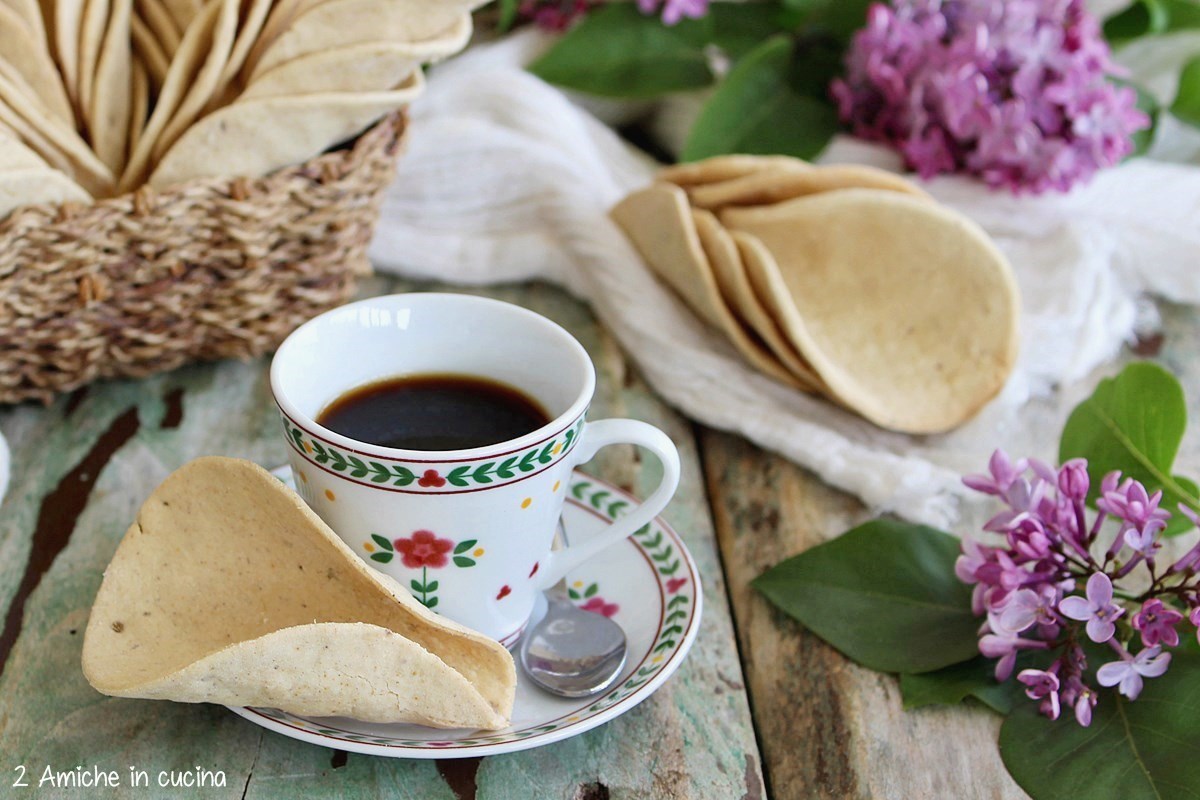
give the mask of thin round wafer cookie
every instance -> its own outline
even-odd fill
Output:
[[[758,263],[758,274],[786,333],[838,400],[881,427],[915,434],[948,431],[971,417],[1002,388],[1017,356],[1019,299],[1011,268],[983,231],[964,216],[902,193],[865,189],[824,192],[767,207],[726,209],[719,217],[729,227],[758,239],[777,271]]]
[[[802,170],[812,167],[806,161],[786,156],[767,156],[740,154],[732,154],[713,157],[702,161],[682,163],[662,168],[656,176],[657,180],[671,183],[686,188],[735,179],[765,171],[786,170]]]
[[[421,71],[414,71],[406,84],[391,91],[366,93],[333,93],[264,98],[235,103],[213,112],[190,126],[156,166],[148,182],[156,188],[196,179],[226,175],[260,175],[300,161],[354,136],[379,117],[411,101],[424,88]]]
[[[767,205],[817,193],[842,189],[865,188],[899,192],[923,198],[932,202],[932,198],[917,185],[894,173],[868,166],[850,165],[812,167],[805,170],[775,170],[760,172],[729,180],[693,187],[688,191],[692,204],[697,207],[716,210],[729,206]]]
[[[657,183],[629,195],[610,211],[610,216],[619,225],[653,271],[676,292],[699,317],[722,332],[740,354],[756,368],[779,381],[799,389],[802,385],[755,336],[736,319],[722,298],[693,224],[686,196],[680,188],[671,184]]]
[[[307,8],[297,15],[265,50],[253,68],[251,78],[271,68],[294,58],[335,47],[344,47],[378,40],[414,41],[431,37],[447,29],[461,13],[468,11],[475,4],[470,0],[439,0],[433,3],[422,0],[326,0]]]
[[[42,39],[38,39],[19,14],[0,2],[0,57],[15,69],[57,119],[73,125],[73,114],[70,100],[65,90],[59,73]]]
[[[130,32],[132,0],[112,0],[112,9],[97,63],[90,106],[86,110],[85,120],[92,147],[102,162],[111,169],[114,175],[120,174],[128,157],[128,140],[132,107],[132,58]]]
[[[293,59],[256,75],[238,98],[242,100],[263,97],[322,92],[375,91],[396,85],[421,64],[436,61],[463,48],[469,39],[472,28],[470,14],[463,14],[452,27],[438,37],[416,42],[375,42],[322,51]]]
[[[751,286],[736,241],[711,212],[701,209],[691,209],[698,237],[714,275],[718,289],[735,315],[759,337],[780,362],[800,382],[815,389],[822,385],[820,378],[803,359],[784,335],[775,319],[767,311]]]

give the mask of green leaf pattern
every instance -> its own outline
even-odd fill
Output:
[[[283,423],[287,437],[303,457],[324,468],[367,485],[389,485],[421,492],[444,492],[456,489],[501,485],[536,473],[564,457],[571,449],[584,423],[582,416],[563,434],[523,452],[499,460],[495,459],[456,465],[444,474],[423,464],[408,464],[367,459],[343,452],[334,446],[307,435],[285,417]]]

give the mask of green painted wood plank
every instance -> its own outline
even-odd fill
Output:
[[[22,627],[0,679],[0,781],[17,762],[38,773],[47,763],[60,770],[83,764],[117,769],[125,780],[131,764],[150,773],[199,767],[225,771],[226,788],[204,790],[206,798],[451,798],[474,795],[480,798],[586,797],[588,784],[603,784],[611,797],[724,798],[761,795],[760,767],[690,425],[653,398],[585,307],[556,289],[535,285],[474,291],[523,304],[550,316],[575,333],[597,360],[599,385],[592,417],[631,415],[660,425],[682,445],[685,474],[679,497],[666,516],[690,544],[705,578],[705,621],[694,651],[680,672],[650,700],[620,719],[580,737],[539,750],[451,765],[341,754],[266,732],[218,707],[104,698],[86,684],[78,667],[82,633],[103,569],[143,498],[172,470],[200,454],[226,454],[273,466],[286,460],[268,390],[266,361],[192,366],[163,377],[95,385],[75,403],[64,398],[47,408],[29,406],[0,410],[0,425],[14,451],[13,491],[0,509],[0,611],[7,614],[22,583],[34,539],[49,541],[47,517],[72,511],[61,502],[74,482],[91,489],[86,502],[17,619]],[[644,493],[657,481],[657,464],[640,462],[629,448],[617,448],[592,464],[593,472]],[[380,278],[370,280],[364,293],[404,290],[404,282]],[[105,448],[120,446],[93,475],[77,467],[91,453],[98,464]],[[146,790],[125,788],[111,797],[147,797]],[[199,796],[194,791],[164,792],[155,787],[154,796]],[[54,493],[66,475],[69,485]]]

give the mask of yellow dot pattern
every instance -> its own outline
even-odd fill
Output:
[[[303,483],[307,483],[308,481],[307,476],[305,472],[301,470],[301,471],[298,472],[300,478]]]
[[[330,501],[335,501],[336,497],[333,491],[327,488],[324,493],[325,497]]]
[[[552,492],[557,492],[559,489],[561,485],[561,481],[555,481],[552,488]]]
[[[521,503],[521,509],[525,509],[529,508],[532,503],[532,498],[527,496]]]
[[[477,558],[483,556],[485,552],[484,548],[476,548],[473,552],[473,556]]]
[[[366,542],[368,543],[364,543],[364,549],[370,553],[375,551],[375,546],[370,542]]]

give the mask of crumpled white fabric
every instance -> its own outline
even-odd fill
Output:
[[[1200,168],[1140,158],[1101,173],[1093,183],[1066,196],[1018,197],[993,192],[968,178],[946,177],[926,184],[937,199],[977,220],[1013,262],[1023,298],[1022,356],[1004,392],[975,419],[949,435],[913,437],[883,431],[819,399],[794,392],[754,371],[650,274],[605,212],[623,196],[650,180],[656,164],[558,91],[520,68],[544,42],[533,32],[475,48],[432,71],[427,93],[413,108],[409,146],[386,199],[371,254],[377,269],[468,284],[546,279],[587,300],[657,392],[681,412],[709,426],[735,432],[794,461],[874,508],[920,522],[950,527],[976,502],[960,482],[961,473],[980,471],[994,447],[1053,459],[1055,443],[1033,434],[1058,427],[1030,424],[1036,416],[1057,423],[1088,388],[1078,383],[1115,354],[1139,324],[1153,323],[1153,306],[1139,299],[1146,293],[1185,303],[1200,303],[1200,225]],[[824,161],[890,162],[888,152],[844,137],[830,146]]]

